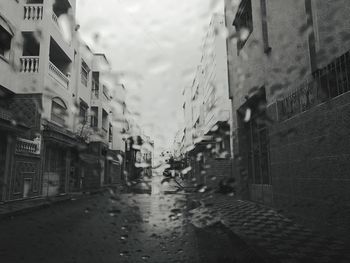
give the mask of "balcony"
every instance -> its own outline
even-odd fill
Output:
[[[109,93],[108,89],[104,84],[103,86],[103,93],[106,99],[109,100],[111,99]]]
[[[39,56],[24,56],[20,58],[20,63],[21,65],[20,72],[29,73],[38,73],[39,71]]]
[[[39,21],[43,19],[43,13],[44,9],[43,8],[43,4],[25,4],[24,7],[24,20],[33,21]]]
[[[107,128],[103,127],[102,126],[101,132],[103,139],[107,139],[108,132]]]
[[[59,83],[63,88],[68,89],[69,83],[69,78],[62,72],[50,61],[49,64],[49,75]]]
[[[68,35],[70,34],[64,34],[66,27],[66,23],[69,23],[69,21],[61,21],[62,17],[67,17],[63,19],[65,19],[69,17],[69,11],[72,7],[69,1],[67,0],[61,0],[57,1],[57,0],[53,2],[51,14],[51,19],[62,36],[66,43],[71,44],[71,36]]]
[[[59,28],[58,18],[56,14],[55,14],[53,11],[51,16],[53,21],[55,25]]]
[[[93,127],[93,133],[94,131],[93,137],[93,141],[105,141],[107,140],[108,132],[103,128],[99,128],[95,127],[94,129]]]
[[[72,69],[72,61],[70,58],[56,41],[51,37],[50,39],[49,62],[49,75],[61,86],[66,89],[68,89],[69,85],[69,80],[68,76]]]
[[[18,138],[16,142],[16,153],[19,154],[31,154],[40,155],[40,142],[38,141],[33,141],[20,138]]]

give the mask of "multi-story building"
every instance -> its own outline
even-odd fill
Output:
[[[1,200],[13,200],[43,196],[51,196],[85,188],[95,188],[112,181],[107,179],[108,171],[107,152],[112,146],[111,108],[112,100],[109,90],[115,87],[107,82],[110,68],[107,58],[102,54],[94,54],[78,37],[75,21],[75,0],[37,0],[33,1],[19,0],[0,4],[0,78],[1,100],[0,129],[1,135],[0,182]]]
[[[146,177],[152,177],[153,162],[154,142],[149,136],[145,135],[138,124],[131,118],[127,118],[127,127],[125,141],[125,179],[129,184],[137,181]]]
[[[183,157],[184,149],[184,139],[185,133],[184,135],[184,130],[182,127],[181,129],[177,131],[174,139],[173,148],[173,152],[174,158],[178,159],[182,159],[184,156]]]
[[[150,178],[152,177],[153,162],[154,146],[154,142],[155,141],[151,140],[150,136],[143,134],[142,139],[143,137],[143,143],[140,150],[141,158],[140,164],[139,164],[143,169],[143,176]]]
[[[202,57],[195,76],[192,86],[184,90],[185,100],[184,106],[185,122],[186,127],[185,132],[185,142],[189,145],[190,149],[192,173],[199,183],[209,184],[214,183],[218,183],[211,179],[216,177],[218,181],[222,177],[231,175],[230,144],[230,131],[231,109],[229,97],[226,44],[225,39],[222,33],[225,29],[224,15],[214,14],[210,23],[209,28],[202,47]]]
[[[190,86],[186,87],[185,87],[182,93],[182,94],[184,101],[183,105],[184,121],[184,143],[185,152],[187,152],[192,148],[193,144],[193,140],[192,113],[192,91],[191,93],[192,87]]]
[[[128,128],[127,126],[126,105],[125,101],[126,97],[126,90],[124,85],[118,83],[118,78],[116,78],[111,93],[113,100],[111,106],[111,118],[109,138],[110,144],[110,149],[109,153],[111,158],[108,158],[109,164],[108,166],[110,179],[113,184],[117,183],[119,184],[123,182],[124,176],[125,144],[125,140],[124,135]]]
[[[348,229],[349,211],[345,206],[349,201],[349,177],[347,171],[349,167],[349,130],[347,121],[349,113],[350,62],[349,45],[350,19],[348,15],[350,8],[350,2],[346,0],[332,1],[327,0],[267,1],[242,0],[238,2],[227,0],[225,4],[226,22],[229,33],[227,41],[228,50],[230,95],[232,102],[235,162],[233,174],[241,187],[236,191],[243,197],[251,200],[280,208],[313,226],[318,226],[324,230],[331,226],[333,234],[340,234]]]
[[[74,140],[74,114],[70,114],[74,106],[73,100],[75,91],[75,74],[73,66],[76,40],[75,36],[74,25],[70,23],[75,13],[75,1],[14,1],[2,3],[1,7],[2,19],[1,45],[3,46],[4,54],[2,76],[6,76],[6,82],[3,86],[7,93],[11,93],[15,95],[10,99],[5,98],[14,119],[28,128],[27,132],[13,142],[15,146],[7,144],[7,169],[4,174],[3,200],[38,196],[45,192],[48,194],[67,193],[69,185],[68,180],[70,154],[67,147],[71,147]]]

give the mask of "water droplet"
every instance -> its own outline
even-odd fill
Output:
[[[244,120],[244,122],[249,122],[250,121],[252,112],[250,108],[246,109]]]

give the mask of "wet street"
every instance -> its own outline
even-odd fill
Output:
[[[223,262],[215,260],[223,255],[222,249],[228,250],[223,242],[213,247],[212,233],[200,231],[187,222],[183,208],[186,203],[185,195],[163,195],[161,190],[154,186],[160,182],[156,180],[154,185],[152,195],[144,194],[116,194],[112,190],[81,199],[68,201],[26,214],[2,220],[0,224],[0,262],[132,262]]]
[[[174,196],[166,197],[159,195],[152,196],[143,194],[133,195],[129,194],[115,195],[107,192],[102,194],[89,197],[88,199],[76,200],[54,205],[49,208],[1,221],[0,228],[0,262],[146,262],[165,262],[175,258],[181,261],[190,254],[193,259],[193,243],[182,220],[169,220],[170,211],[180,199]]]

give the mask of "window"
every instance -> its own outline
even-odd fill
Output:
[[[99,97],[99,73],[97,72],[92,72],[92,93],[93,99],[98,99]]]
[[[0,57],[2,57],[8,60],[9,58],[10,51],[11,45],[12,35],[4,28],[0,25]]]
[[[25,56],[39,56],[40,52],[40,45],[34,35],[34,32],[22,32],[23,42],[23,51],[22,55]]]
[[[91,127],[96,127],[94,128],[98,127],[98,108],[96,107],[91,107]]]
[[[62,0],[58,1],[54,1],[54,4],[52,5],[54,14],[58,17],[59,17],[63,14],[68,14],[69,10],[70,8],[71,10],[71,6],[68,0]]]
[[[102,85],[103,89],[103,93],[107,100],[108,99],[109,101],[110,98],[109,91],[107,87],[108,86]]]
[[[109,125],[109,142],[112,142],[113,140],[113,127],[111,123]]]
[[[87,116],[88,106],[85,102],[81,100],[80,103],[79,112],[79,116],[82,123],[86,123],[87,121]]]
[[[108,131],[109,125],[108,118],[108,114],[103,108],[102,113],[102,130],[107,133]]]
[[[26,0],[27,4],[42,4],[43,2],[43,0],[27,0],[27,2]]]
[[[51,116],[51,120],[56,123],[61,125],[65,125],[67,113],[67,108],[65,104],[62,100],[58,98],[54,98],[52,101]]]
[[[264,47],[264,52],[268,54],[271,50],[271,48],[269,45],[268,25],[267,22],[267,9],[266,0],[261,0],[260,2],[261,10],[262,28],[262,32]]]
[[[233,24],[236,28],[237,33],[239,34],[239,38],[237,42],[237,51],[241,50],[244,46],[249,37],[253,30],[253,26],[252,9],[251,0],[242,0],[240,5],[239,5],[237,13],[235,18]]]
[[[82,60],[81,67],[81,82],[86,88],[88,84],[88,82],[89,74],[90,70],[88,66],[87,65],[84,60]]]

